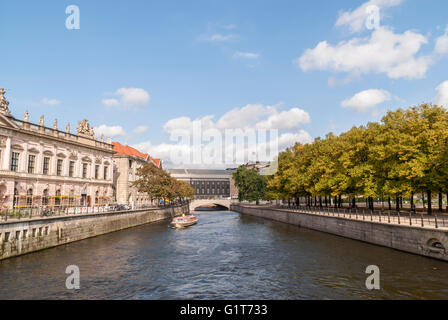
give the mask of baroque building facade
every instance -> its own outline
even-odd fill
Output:
[[[76,135],[70,132],[70,124],[66,126],[65,131],[59,131],[56,119],[52,128],[46,127],[42,116],[38,124],[29,123],[29,114],[26,112],[23,121],[13,117],[8,107],[10,103],[6,100],[4,89],[0,89],[0,208],[43,207],[68,207],[85,206],[90,207],[106,205],[114,202],[113,167],[113,159],[114,151],[111,141],[105,142],[103,137],[99,140],[95,139],[93,130],[86,119],[78,123]]]
[[[154,159],[148,154],[141,153],[140,151],[127,145],[122,145],[118,142],[113,142],[114,151],[116,152],[113,158],[114,166],[114,185],[116,189],[116,195],[117,203],[122,204],[126,204],[134,208],[144,207],[152,204],[152,199],[146,194],[138,192],[137,188],[133,187],[132,184],[137,178],[137,169],[145,164],[150,163],[158,167],[162,168],[162,163],[160,159]]]

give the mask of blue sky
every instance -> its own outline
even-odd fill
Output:
[[[69,121],[73,129],[81,118],[88,118],[97,131],[112,135],[113,139],[139,147],[155,156],[166,157],[171,143],[168,136],[170,124],[184,124],[212,115],[211,125],[223,129],[232,118],[247,121],[247,127],[266,120],[272,128],[286,119],[293,121],[287,125],[277,125],[287,145],[295,139],[306,141],[331,131],[338,133],[354,126],[381,119],[386,110],[427,102],[448,103],[448,17],[448,4],[446,0],[419,1],[415,0],[325,1],[102,1],[25,1],[2,1],[0,16],[1,61],[0,86],[9,89],[7,95],[12,113],[20,120],[27,109],[33,122],[38,122],[40,115],[45,114],[47,126],[57,117],[61,128]],[[367,5],[376,5],[380,10],[380,28],[369,30],[360,23]],[[66,7],[75,4],[80,8],[80,30],[66,29]],[[249,106],[257,113],[255,122],[245,118],[244,107]],[[326,40],[325,46],[317,47]]]

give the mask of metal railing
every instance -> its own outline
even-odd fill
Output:
[[[186,205],[188,204],[186,203],[175,202],[177,203],[154,205],[142,205],[131,208],[124,208],[123,206],[115,205],[100,207],[68,207],[46,208],[42,207],[34,208],[0,209],[0,223],[14,220],[15,221],[56,217],[79,215],[87,214],[108,213],[132,211],[138,211],[148,209],[155,209],[174,208]]]
[[[418,214],[410,212],[387,212],[378,210],[350,209],[344,208],[322,207],[291,206],[279,204],[272,207],[276,208],[301,213],[321,215],[326,216],[343,218],[361,221],[409,226],[420,227],[437,228],[435,229],[448,227],[448,216],[428,215]]]

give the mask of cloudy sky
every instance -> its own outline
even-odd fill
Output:
[[[339,133],[357,125],[380,120],[386,111],[430,101],[448,106],[448,2],[444,0],[369,0],[266,1],[262,0],[232,1],[201,0],[193,1],[104,1],[100,0],[56,1],[17,1],[2,2],[0,14],[1,61],[0,86],[7,88],[12,112],[20,120],[26,109],[35,123],[43,113],[49,126],[56,117],[63,128],[68,121],[74,129],[78,120],[88,118],[98,134],[102,133],[124,144],[134,145],[155,157],[168,158],[175,145],[168,137],[177,128],[190,129],[196,123],[221,131],[231,128],[277,129],[279,146],[283,148],[297,141],[307,142],[330,131]],[[80,30],[66,29],[67,6],[74,4],[80,8]],[[375,18],[372,6],[379,8],[379,20]]]

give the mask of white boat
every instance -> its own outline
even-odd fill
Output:
[[[197,217],[193,215],[181,215],[183,216],[173,218],[172,222],[171,223],[173,227],[178,228],[182,228],[191,226],[197,223]]]

